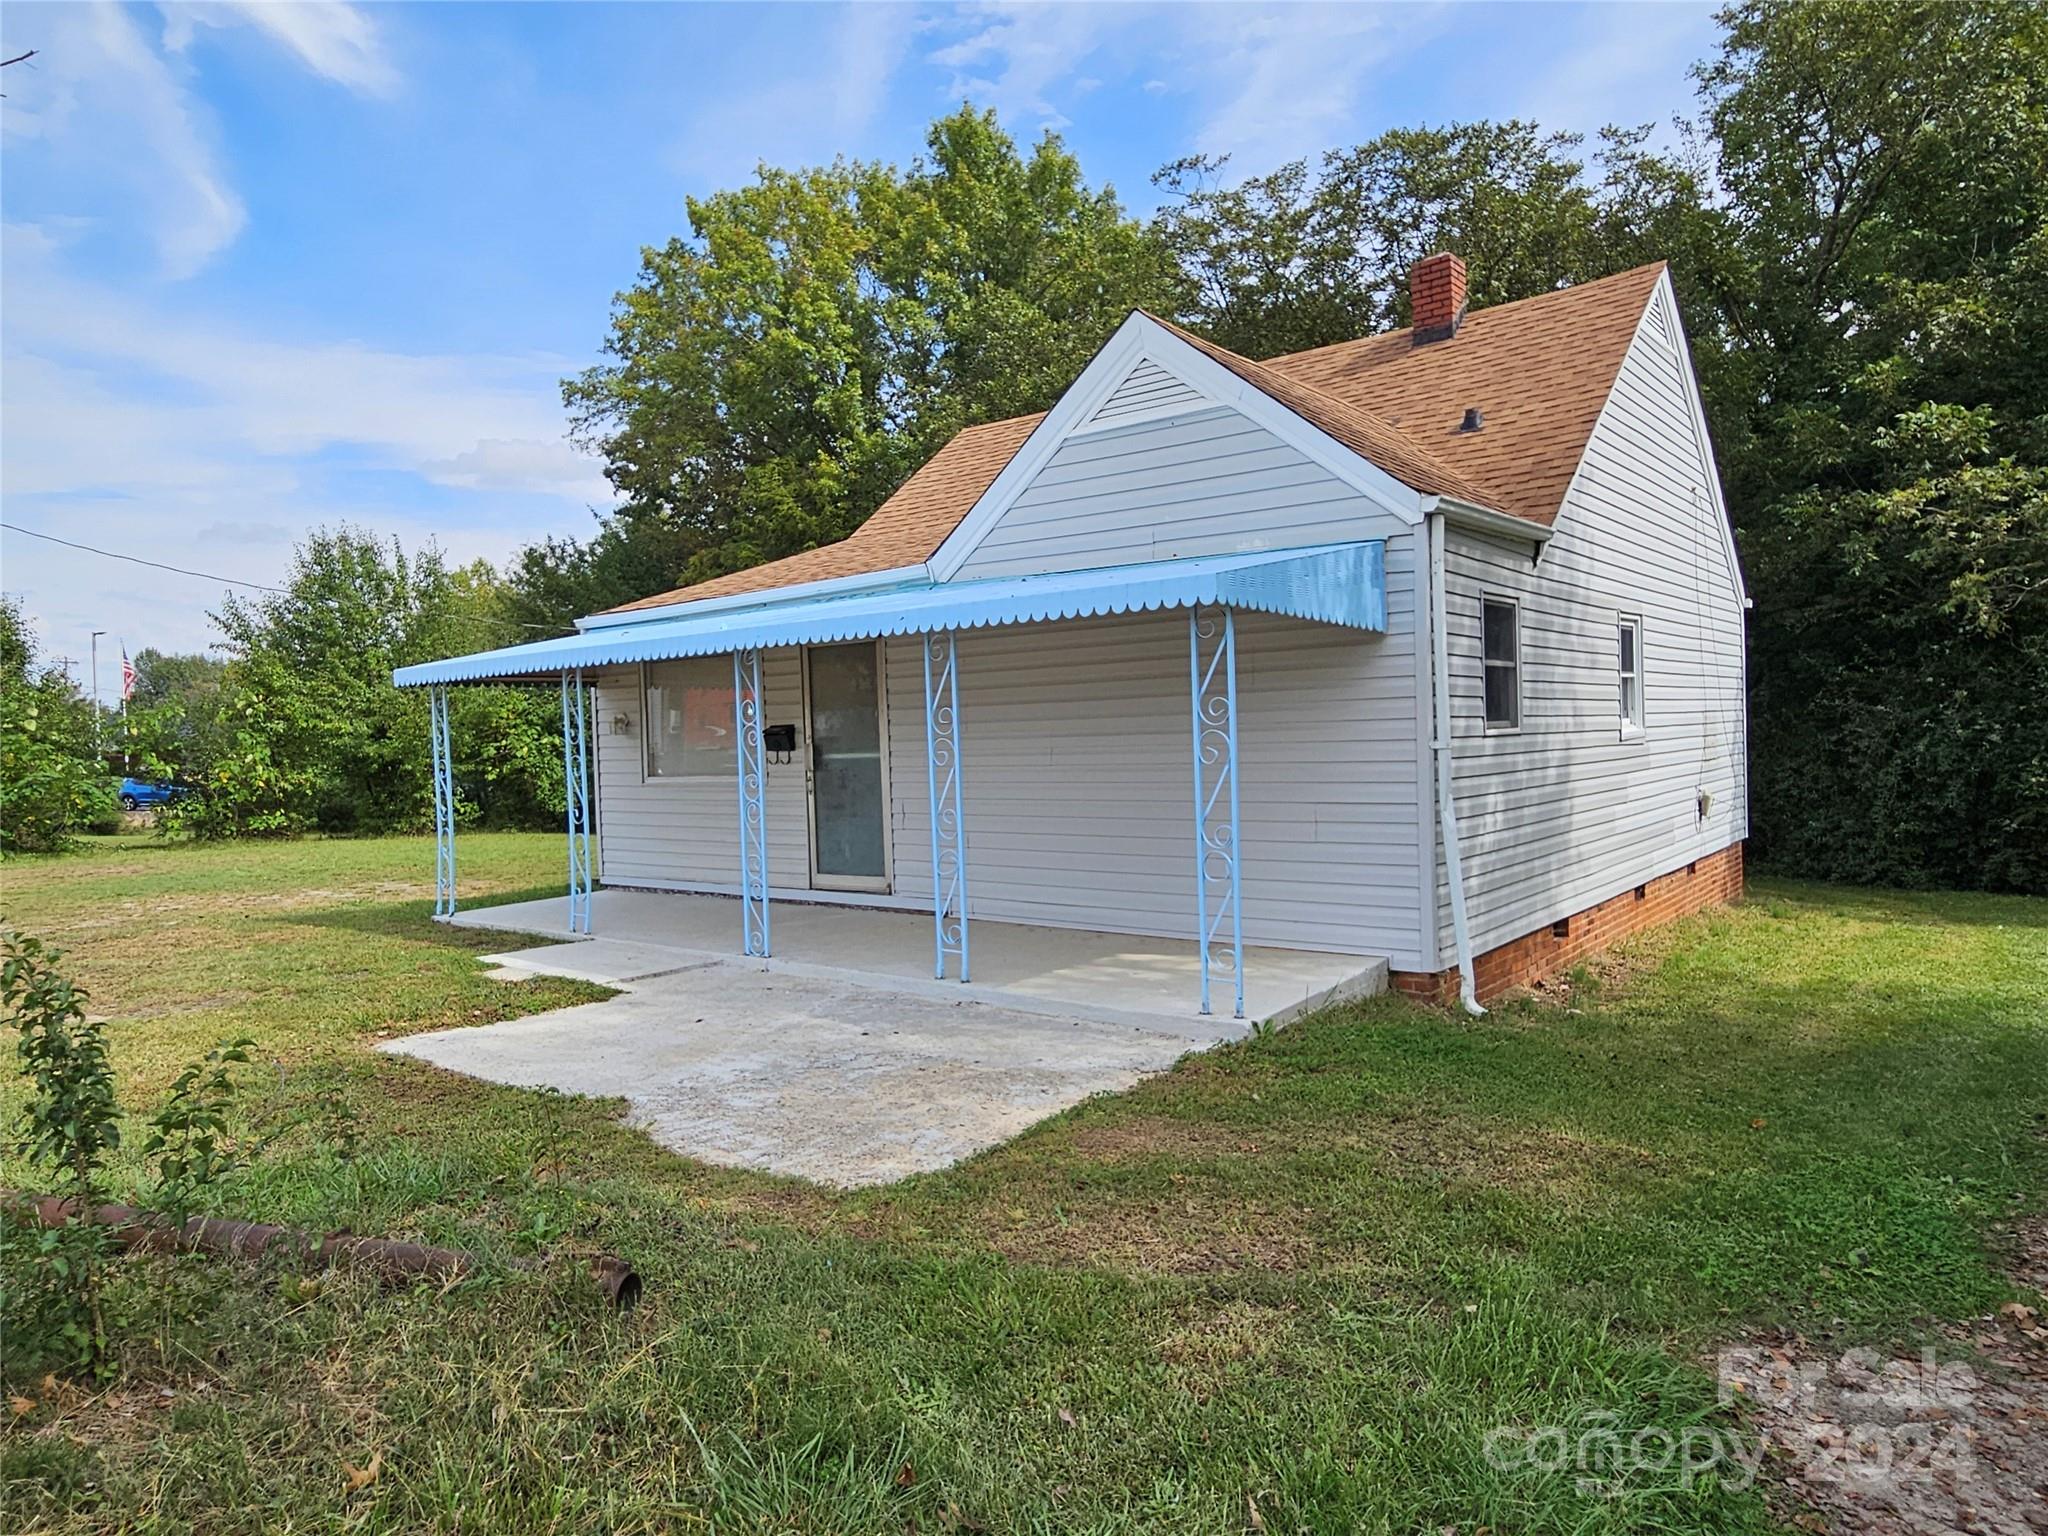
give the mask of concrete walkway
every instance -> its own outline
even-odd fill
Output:
[[[635,979],[613,1000],[506,1022],[405,1037],[379,1047],[490,1081],[626,1099],[629,1119],[673,1151],[708,1161],[803,1177],[842,1187],[881,1183],[939,1168],[1015,1135],[1037,1121],[1096,1093],[1121,1091],[1148,1073],[1166,1069],[1197,1043],[1186,1034],[1006,1009],[958,997],[949,1002],[835,980],[780,974],[732,961],[699,961]],[[597,942],[508,955],[505,975],[537,975],[557,955],[563,972],[618,982],[617,970],[647,963],[631,946]]]
[[[620,987],[616,999],[525,1019],[391,1040],[380,1048],[498,1083],[625,1099],[630,1119],[667,1147],[691,1157],[847,1186],[881,1183],[952,1164],[1096,1093],[1119,1091],[1195,1050],[1243,1036],[1251,1024],[1232,1018],[1228,975],[1214,977],[1213,1013],[1200,1015],[1193,943],[982,922],[972,928],[974,984],[933,980],[929,914],[782,902],[774,908],[772,961],[736,958],[740,911],[733,898],[603,890],[594,895],[594,937],[487,956],[509,982],[549,973]],[[1246,952],[1248,1017],[1282,1020],[1339,997],[1382,990],[1386,965],[1363,957],[1258,948]],[[567,938],[565,898],[464,911],[455,923]]]

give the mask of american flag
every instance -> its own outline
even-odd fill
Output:
[[[124,646],[122,650],[122,682],[121,697],[124,703],[130,698],[135,683],[136,673]]]

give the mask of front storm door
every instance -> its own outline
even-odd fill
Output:
[[[887,766],[879,642],[811,646],[805,650],[805,693],[810,762],[807,778],[810,808],[811,878],[815,888],[886,892],[890,888]]]

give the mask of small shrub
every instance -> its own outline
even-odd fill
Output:
[[[19,1213],[6,1224],[8,1286],[0,1307],[0,1320],[13,1349],[87,1367],[99,1365],[107,1343],[100,1298],[109,1240],[90,1215],[103,1198],[104,1160],[120,1144],[119,1107],[101,1025],[85,1013],[86,994],[56,969],[62,952],[46,949],[39,939],[8,930],[0,963],[0,1001],[18,1031],[17,1054],[31,1091],[15,1125],[18,1150],[51,1178],[55,1192],[76,1200],[82,1214],[58,1229],[30,1229]]]
[[[194,1212],[200,1196],[246,1164],[247,1157],[228,1135],[228,1117],[236,1092],[230,1068],[248,1062],[252,1040],[245,1038],[221,1043],[199,1060],[186,1065],[174,1082],[169,1100],[155,1114],[143,1153],[155,1162],[159,1180],[150,1205],[180,1228]]]

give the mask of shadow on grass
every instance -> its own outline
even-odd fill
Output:
[[[392,902],[347,904],[285,915],[285,921],[317,927],[352,931],[379,937],[441,943],[484,953],[504,948],[508,935],[516,937],[523,948],[568,941],[509,929],[487,929],[437,922],[433,917],[431,900],[414,899]],[[464,911],[475,911],[560,895],[559,887],[541,886],[495,893],[464,904]]]

